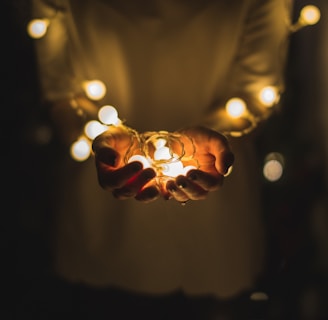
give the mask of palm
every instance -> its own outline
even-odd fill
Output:
[[[213,175],[215,176],[222,175],[226,174],[227,167],[231,165],[231,163],[226,163],[227,155],[231,154],[228,143],[225,137],[217,132],[207,128],[203,127],[192,127],[180,131],[187,155],[194,154],[193,158],[197,161],[198,169]]]

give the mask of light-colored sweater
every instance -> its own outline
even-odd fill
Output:
[[[63,7],[52,20],[46,37],[35,41],[43,96],[49,101],[70,97],[81,90],[80,84],[82,80],[100,79],[107,85],[107,94],[99,103],[115,105],[121,119],[126,119],[126,124],[140,131],[159,130],[175,131],[185,125],[201,121],[206,113],[221,107],[228,98],[239,94],[254,95],[264,86],[271,85],[284,90],[284,65],[287,52],[291,5],[289,0],[260,0],[140,1],[71,0],[60,2]],[[211,294],[221,297],[228,297],[250,288],[262,271],[266,239],[260,197],[259,165],[250,137],[231,138],[232,149],[236,159],[231,173],[220,190],[211,193],[206,200],[188,202],[186,206],[162,199],[146,204],[133,200],[118,201],[98,185],[93,158],[78,164],[64,155],[62,163],[58,163],[58,185],[54,249],[55,271],[69,280],[99,286],[114,285],[137,292],[164,293],[180,289],[189,294]],[[52,16],[54,11],[47,1],[34,0],[34,16]],[[220,130],[220,122],[213,126]]]

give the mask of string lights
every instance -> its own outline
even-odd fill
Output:
[[[295,32],[306,26],[313,25],[317,23],[320,19],[321,15],[319,8],[313,5],[308,5],[304,7],[303,7],[300,13],[299,17],[296,23],[291,26],[291,32]]]
[[[260,116],[256,116],[247,108],[247,104],[242,98],[238,97],[233,97],[226,102],[225,107],[226,115],[233,119],[245,119],[249,122],[249,126],[242,130],[234,131],[224,132],[225,135],[229,135],[235,137],[239,137],[246,134],[250,132],[257,127],[258,123],[264,119]],[[267,108],[271,108],[279,102],[280,96],[279,92],[277,88],[273,86],[265,86],[257,93],[257,98],[261,105]]]
[[[160,131],[158,132],[146,132],[141,134],[135,133],[137,136],[138,144],[137,148],[129,150],[126,155],[126,162],[139,161],[143,164],[144,168],[153,167],[157,174],[157,179],[160,184],[168,178],[186,174],[189,170],[199,168],[197,160],[194,157],[195,151],[195,147],[192,140],[185,136],[184,137],[192,148],[191,152],[188,153],[182,141],[182,134],[170,133],[166,131]]]
[[[75,160],[80,162],[88,159],[92,153],[92,142],[95,137],[109,129],[112,126],[125,126],[138,141],[138,150],[134,149],[129,151],[126,157],[126,162],[135,161],[140,161],[145,167],[152,167],[156,170],[158,179],[163,179],[167,177],[174,177],[180,174],[185,174],[188,170],[198,167],[197,161],[193,158],[193,154],[186,155],[178,135],[172,134],[165,131],[155,132],[147,132],[140,135],[132,129],[124,125],[119,117],[116,108],[107,104],[99,108],[98,115],[98,119],[94,119],[86,122],[82,133],[71,146],[70,151],[71,157]],[[225,133],[236,137],[241,136],[253,130],[262,119],[251,113],[245,101],[239,97],[233,97],[226,102],[225,109],[226,116],[235,119],[246,119],[251,124],[248,128],[242,131],[232,131]],[[283,173],[284,163],[284,156],[278,153],[274,152],[269,154],[265,157],[263,169],[263,175],[267,180],[272,182],[280,179]],[[316,24],[320,19],[320,11],[315,5],[307,5],[301,9],[297,22],[290,26],[290,32],[293,33],[306,26]],[[27,32],[30,37],[36,40],[46,36],[48,28],[49,28],[58,11],[57,7],[55,13],[51,18],[36,18],[31,20],[27,26]],[[101,100],[105,95],[107,90],[106,85],[98,79],[87,81],[80,84],[89,100],[97,101]],[[280,96],[278,88],[271,86],[265,86],[258,92],[257,98],[262,106],[269,108],[273,107],[279,102]],[[175,146],[175,152],[171,151],[173,142]],[[195,163],[189,164],[191,160]],[[189,163],[185,167],[184,163]],[[175,153],[178,148],[179,152]]]

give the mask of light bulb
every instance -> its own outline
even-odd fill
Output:
[[[162,138],[160,138],[155,141],[154,142],[155,148],[158,149],[165,147],[166,143],[167,143],[166,139]]]
[[[91,146],[89,141],[85,138],[80,138],[71,145],[70,152],[72,158],[77,161],[83,161],[89,158],[89,157],[91,153]]]
[[[109,128],[98,121],[96,120],[92,120],[88,122],[87,122],[84,128],[84,133],[85,131],[86,136],[92,140],[100,134],[104,132]]]
[[[274,105],[277,101],[278,99],[278,95],[277,90],[275,87],[271,86],[267,86],[262,89],[259,94],[259,98],[262,104],[268,107],[270,107]]]
[[[175,161],[162,165],[162,172],[165,176],[172,177],[176,177],[179,175],[184,174],[184,169],[183,165],[181,161],[179,161],[173,162]]]
[[[246,111],[246,104],[242,99],[238,98],[233,98],[229,100],[228,101],[226,104],[226,110],[229,116],[233,118],[238,118],[242,116]]]
[[[281,177],[283,173],[284,167],[284,158],[280,153],[276,152],[272,152],[267,155],[265,159],[265,163],[263,169],[263,174],[265,178],[269,181],[273,182],[279,180]]]
[[[41,38],[46,34],[50,21],[47,19],[34,19],[30,21],[27,26],[27,31],[30,37],[37,39]]]
[[[118,117],[118,113],[115,107],[108,105],[104,105],[106,106],[101,107],[98,112],[98,117],[101,122],[108,125],[118,125],[122,122],[121,121]]]
[[[320,11],[316,6],[312,5],[308,5],[302,8],[300,15],[300,22],[305,25],[313,25],[317,23],[320,19]]]
[[[105,96],[106,92],[106,87],[104,83],[102,81],[98,80],[94,80],[90,81],[86,81],[83,83],[83,87],[87,96],[92,100],[99,100],[103,98]]]
[[[170,149],[167,147],[163,147],[157,148],[156,146],[156,149],[154,153],[154,160],[168,160],[172,158],[172,155],[170,153]]]
[[[283,172],[283,168],[281,163],[279,161],[275,160],[271,160],[267,162],[266,162],[263,168],[263,173],[266,179],[272,182],[275,181],[279,180],[281,177]]]

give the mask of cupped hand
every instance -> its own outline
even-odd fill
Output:
[[[222,186],[225,176],[232,165],[234,161],[234,156],[231,150],[227,138],[221,134],[208,128],[200,126],[185,128],[178,133],[182,135],[180,139],[184,145],[186,156],[193,154],[193,158],[197,163],[199,168],[190,170],[186,175],[180,175],[174,179],[167,181],[163,192],[165,198],[173,198],[178,201],[183,203],[189,200],[204,200],[209,192],[217,190]]]
[[[126,153],[132,148],[136,147],[138,143],[135,133],[125,126],[114,126],[95,138],[93,142],[92,147],[94,153],[98,179],[99,184],[102,188],[110,191],[118,199],[123,199],[134,198],[140,201],[147,202],[155,200],[160,194],[160,193],[153,179],[157,173],[151,168],[144,169],[141,163],[136,161],[130,163],[126,163],[125,158]]]

